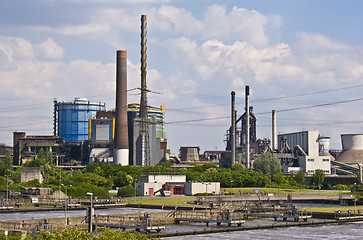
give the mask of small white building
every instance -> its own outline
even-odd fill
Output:
[[[182,183],[186,182],[186,175],[179,175],[157,174],[147,174],[149,175],[144,175],[140,176],[140,181],[135,184],[135,185],[138,195],[143,196],[145,196],[160,195],[160,191],[166,183]]]
[[[194,195],[200,193],[219,194],[220,190],[220,182],[186,182],[186,175],[178,175],[156,174],[149,174],[140,176],[140,181],[135,184],[138,195],[142,196],[146,196],[161,195],[161,191],[169,191],[171,195]]]

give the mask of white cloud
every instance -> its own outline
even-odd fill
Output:
[[[42,54],[40,55],[50,59],[58,59],[63,57],[64,55],[64,49],[59,46],[53,39],[48,38],[47,40],[37,45],[36,46],[38,52]]]
[[[111,30],[109,24],[105,23],[104,24],[98,23],[88,23],[90,24],[78,25],[65,25],[58,27],[38,26],[33,28],[36,31],[44,32],[48,33],[64,35],[69,36],[87,36],[93,38],[101,37],[102,36],[110,32]]]
[[[309,51],[314,51],[335,50],[339,50],[346,51],[351,49],[348,45],[341,43],[338,42],[328,38],[328,37],[318,33],[314,33],[298,32],[297,35],[300,39],[299,47],[301,47],[304,51],[311,50]]]

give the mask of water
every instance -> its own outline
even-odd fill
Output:
[[[191,239],[202,240],[206,239],[211,240],[221,240],[219,239],[228,240],[238,240],[243,239],[266,240],[264,239],[273,240],[279,240],[283,239],[287,240],[294,239],[312,239],[316,240],[321,239],[346,239],[348,240],[363,239],[363,223],[362,222],[358,223],[354,223],[339,225],[324,225],[312,227],[295,227],[275,229],[244,231],[228,232],[212,234],[199,235],[176,237],[164,238],[170,240],[182,240]]]
[[[35,212],[26,212],[4,213],[0,213],[0,220],[4,221],[7,220],[19,220],[34,219],[57,218],[65,218],[65,211],[37,211]],[[153,209],[130,208],[117,208],[113,209],[95,209],[95,214],[100,215],[108,215],[129,214],[139,213],[152,212],[165,212],[165,210]],[[67,217],[79,217],[86,216],[86,210],[67,210]]]

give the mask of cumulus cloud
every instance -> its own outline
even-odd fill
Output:
[[[36,46],[37,50],[43,57],[51,59],[58,59],[63,57],[64,55],[64,49],[57,44],[53,39],[48,38],[47,40],[37,45]]]
[[[314,51],[319,50],[317,51],[328,50],[340,50],[345,51],[350,50],[350,47],[346,44],[340,43],[331,39],[328,38],[328,37],[318,33],[314,33],[298,32],[297,35],[300,39],[299,46],[300,47],[305,51],[310,50],[310,51]]]

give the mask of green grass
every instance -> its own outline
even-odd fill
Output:
[[[140,199],[140,198],[133,199],[134,202],[138,204],[142,204],[161,205],[191,205],[186,202],[191,202],[196,200],[198,198],[194,197],[182,197],[178,198],[174,197],[160,197],[155,198],[144,198]]]
[[[306,189],[288,189],[268,188],[258,188],[262,192],[270,193],[289,194],[315,194],[328,195],[339,194],[339,192],[328,192],[324,190],[320,190]],[[226,192],[228,195],[228,193],[237,194],[241,192],[241,193],[245,194],[249,193],[253,193],[253,190],[257,188],[252,187],[253,188],[221,188],[221,193]],[[351,194],[351,192],[340,192],[340,194]]]
[[[354,209],[354,206],[335,206],[333,207],[299,207],[299,209],[306,210],[314,212],[319,212],[334,213],[334,212],[339,210],[343,212],[341,213],[347,213],[348,210],[352,210],[353,213]],[[362,206],[358,206],[357,205],[356,210],[361,209],[362,209]]]

